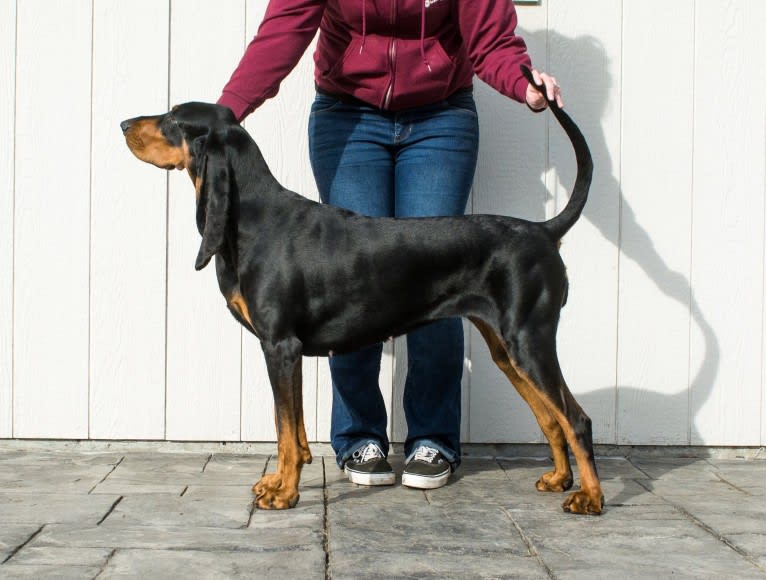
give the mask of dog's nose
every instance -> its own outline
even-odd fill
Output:
[[[123,133],[124,134],[130,129],[132,122],[131,120],[126,120],[121,123],[120,126]]]

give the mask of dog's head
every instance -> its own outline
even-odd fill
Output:
[[[122,122],[121,127],[129,148],[138,159],[164,169],[186,169],[194,183],[197,200],[197,226],[203,238],[195,265],[196,270],[204,268],[210,260],[222,247],[229,218],[231,186],[231,170],[228,145],[241,139],[244,132],[229,108],[213,104],[193,102],[175,106],[171,111],[161,115],[136,117]]]

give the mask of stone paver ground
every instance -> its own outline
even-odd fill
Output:
[[[629,457],[601,456],[598,463],[608,506],[601,518],[566,515],[560,508],[564,495],[536,493],[534,483],[550,462],[542,457],[467,457],[448,486],[426,492],[401,487],[362,488],[349,483],[322,446],[315,446],[315,462],[304,468],[300,503],[296,509],[280,512],[253,511],[250,487],[261,474],[274,468],[274,458],[267,453],[251,454],[195,450],[142,449],[127,443],[97,449],[57,443],[29,445],[0,441],[0,578],[282,578],[678,578],[766,578],[766,462],[757,451],[748,452],[748,459],[715,456],[684,458],[656,452],[642,455],[626,448]],[[394,454],[392,462],[399,471],[403,460]]]

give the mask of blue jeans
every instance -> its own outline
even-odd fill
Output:
[[[464,91],[436,104],[396,112],[384,111],[359,103],[350,103],[329,95],[318,94],[313,104],[309,124],[309,148],[312,167],[322,201],[369,216],[414,217],[463,214],[476,168],[478,148],[478,121],[472,92]],[[408,458],[421,443],[439,449],[455,468],[460,460],[461,385],[464,353],[462,321],[455,318],[438,321],[407,334],[408,369],[403,398],[407,430],[404,452]],[[329,360],[333,386],[331,442],[341,468],[357,448],[368,442],[376,442],[387,455],[389,444],[386,432],[387,416],[379,385],[382,344],[376,344],[347,355],[336,355]]]

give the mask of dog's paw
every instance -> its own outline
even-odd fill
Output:
[[[573,484],[572,472],[560,474],[555,471],[551,471],[542,475],[542,476],[536,483],[536,490],[543,492],[563,492],[569,490]]]
[[[257,496],[261,493],[265,492],[268,489],[275,489],[280,488],[282,484],[280,475],[277,473],[270,473],[262,476],[260,480],[253,485],[252,489],[253,493]]]
[[[580,490],[571,494],[564,503],[562,507],[565,512],[577,514],[590,515],[601,515],[604,503],[604,498],[599,488],[598,492],[589,492],[585,490]]]
[[[268,509],[272,510],[293,508],[298,503],[299,497],[298,489],[289,489],[283,485],[281,477],[277,474],[266,474],[253,487],[253,492],[255,495],[255,506],[260,509]]]

